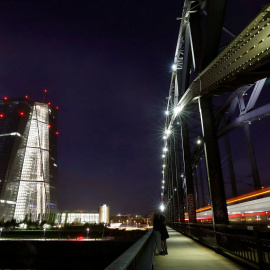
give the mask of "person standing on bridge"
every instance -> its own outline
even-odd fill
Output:
[[[159,254],[160,255],[164,255],[161,248],[161,232],[160,234],[161,224],[160,214],[159,212],[155,212],[153,216],[153,228],[155,236],[156,244]]]
[[[164,215],[161,214],[160,217],[160,222],[161,226],[160,224],[161,241],[161,247],[163,251],[162,251],[164,255],[168,255],[167,248],[167,244],[166,239],[170,237],[169,236],[168,232],[166,228],[165,218]]]

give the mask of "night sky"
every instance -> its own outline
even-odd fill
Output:
[[[27,95],[34,100],[42,102],[44,88],[48,90],[46,101],[59,106],[58,119],[58,204],[59,210],[95,210],[101,205],[105,203],[111,207],[111,213],[120,213],[147,214],[155,210],[160,199],[161,183],[161,151],[162,145],[161,132],[164,125],[164,115],[170,83],[170,67],[174,57],[180,22],[175,17],[181,17],[183,2],[178,0],[164,1],[149,0],[141,1],[113,0],[77,1],[0,1],[0,95],[15,98]],[[226,26],[237,34],[260,10],[265,1],[244,1],[228,1],[228,9],[232,16],[226,18]],[[237,23],[239,9],[244,12],[242,23]],[[249,7],[243,10],[243,2]]]

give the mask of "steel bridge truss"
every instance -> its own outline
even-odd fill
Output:
[[[164,133],[163,164],[163,172],[161,198],[166,208],[166,215],[170,222],[179,222],[183,223],[188,219],[190,224],[196,223],[196,209],[210,204],[213,212],[213,224],[215,228],[221,224],[229,224],[226,202],[222,168],[222,161],[220,157],[220,139],[224,140],[227,157],[225,161],[229,168],[231,193],[234,198],[238,193],[233,163],[231,156],[230,132],[238,128],[242,128],[244,132],[253,180],[255,190],[262,188],[257,164],[250,133],[250,124],[262,120],[270,115],[270,104],[266,102],[262,103],[259,97],[263,95],[267,78],[270,74],[270,5],[265,6],[248,26],[237,36],[230,43],[222,52],[218,54],[221,32],[225,29],[223,23],[226,4],[226,0],[216,1],[185,0],[183,9],[180,26],[175,55],[169,92]],[[205,33],[202,38],[201,27],[200,14],[206,14]],[[214,98],[223,101],[214,108],[212,102]],[[207,179],[208,185],[208,191],[203,184],[203,179]]]

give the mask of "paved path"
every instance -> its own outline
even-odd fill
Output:
[[[171,270],[175,269],[180,270],[182,269],[189,270],[197,269],[202,270],[234,270],[239,269],[243,270],[244,268],[236,264],[223,256],[216,253],[212,250],[199,244],[195,241],[179,233],[174,230],[168,228],[168,230],[170,237],[167,241],[168,249],[168,255],[164,256],[155,256],[154,270],[164,270],[162,269]]]

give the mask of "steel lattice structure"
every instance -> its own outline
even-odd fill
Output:
[[[196,223],[196,209],[207,205],[206,196],[207,191],[201,182],[204,173],[207,175],[209,202],[213,210],[213,224],[228,224],[228,218],[221,160],[220,155],[220,139],[224,140],[225,144],[232,196],[237,196],[239,192],[237,188],[228,134],[233,130],[239,127],[243,128],[252,173],[254,190],[261,189],[261,183],[249,129],[249,124],[270,116],[270,103],[261,104],[257,102],[263,90],[266,80],[270,73],[270,5],[265,6],[261,11],[251,22],[222,52],[218,54],[220,38],[222,32],[226,1],[193,1],[185,0],[181,20],[174,61],[168,100],[164,133],[163,164],[163,174],[161,198],[167,209],[166,214],[170,222],[185,222],[185,211],[190,223]],[[202,24],[200,14],[206,14],[205,31],[203,38],[201,32]],[[222,98],[222,103],[213,108],[213,99],[218,96]],[[196,138],[199,144],[193,144],[190,137]],[[205,165],[205,173],[201,167]]]

